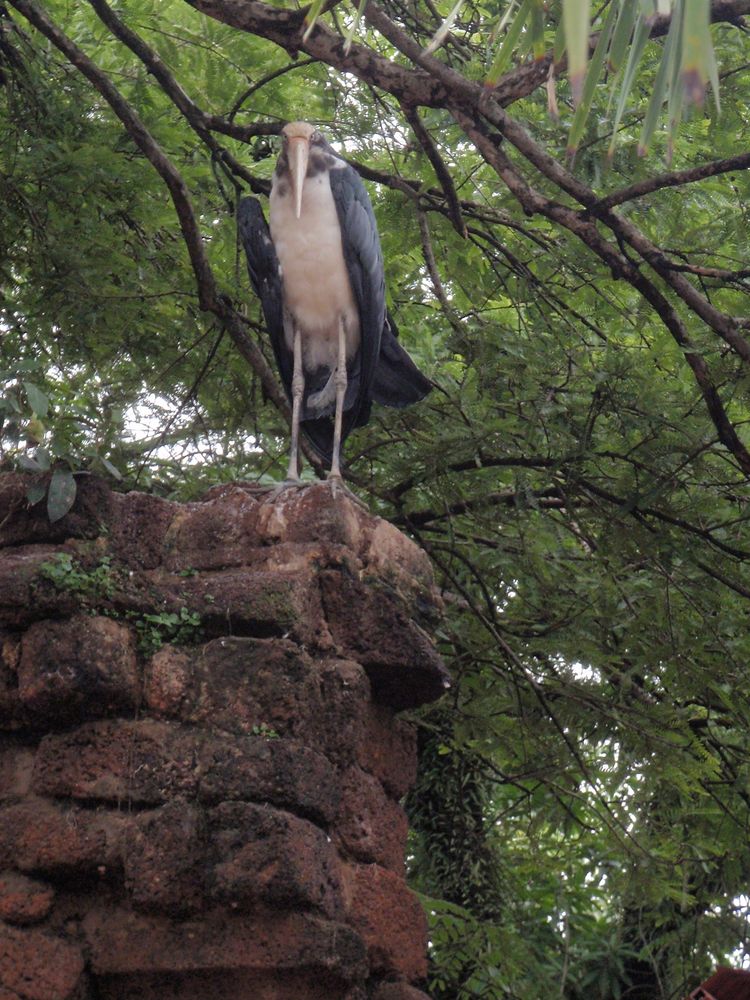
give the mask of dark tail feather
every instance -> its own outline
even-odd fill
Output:
[[[333,438],[334,432],[334,420],[330,417],[324,417],[313,419],[306,419],[301,421],[301,429],[313,447],[324,463],[330,465],[332,461]],[[357,412],[352,409],[344,412],[342,431],[342,445],[353,428],[365,425],[369,419],[371,407],[371,400],[363,400]]]
[[[432,384],[419,370],[397,339],[398,332],[389,315],[382,334],[380,352],[374,374],[371,392],[373,398],[378,404],[399,408],[415,403],[424,398],[431,390]]]
[[[330,466],[332,459],[333,431],[334,427],[332,419],[326,417],[301,421],[300,428],[312,446],[315,451],[326,465]]]

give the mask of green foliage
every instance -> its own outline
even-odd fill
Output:
[[[133,620],[138,636],[138,647],[145,656],[151,655],[167,643],[190,645],[200,642],[203,636],[201,615],[183,606],[176,612],[164,612],[134,616]]]
[[[94,606],[98,603],[112,599],[115,588],[115,578],[110,556],[103,556],[92,568],[86,568],[68,553],[60,552],[39,567],[39,576],[43,579],[49,581],[59,590],[68,592],[79,596],[87,606]]]
[[[151,656],[167,642],[188,645],[200,642],[203,637],[203,624],[200,614],[183,606],[176,612],[167,611],[139,614],[131,611],[119,612],[111,603],[116,591],[116,571],[109,556],[103,556],[92,567],[85,567],[69,553],[60,552],[40,566],[38,575],[42,580],[49,581],[60,591],[71,593],[80,599],[82,606],[91,611],[125,619],[134,625],[138,639],[138,648],[144,656]],[[260,732],[257,734],[272,737],[268,733]]]
[[[279,733],[271,726],[262,722],[252,726],[250,731],[251,735],[262,737],[268,740],[271,740],[279,738]]]

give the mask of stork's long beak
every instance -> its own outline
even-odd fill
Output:
[[[301,215],[303,188],[306,175],[309,152],[309,140],[302,137],[293,137],[289,142],[289,161],[295,205],[295,213],[298,220]]]

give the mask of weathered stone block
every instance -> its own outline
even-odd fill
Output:
[[[31,799],[0,809],[0,865],[27,873],[55,876],[89,875],[106,876],[110,870],[120,868],[120,844],[123,830],[128,821],[124,815],[108,812],[98,812],[70,807],[59,807],[43,800]]]
[[[426,917],[416,896],[407,887],[403,879],[392,872],[373,864],[349,866],[344,870],[349,896],[348,922],[362,937],[367,947],[371,973],[384,975],[394,973],[410,981],[419,981],[425,977],[427,969],[426,951],[427,933]]]
[[[207,574],[183,577],[158,570],[142,574],[148,585],[147,595],[152,602],[156,593],[164,607],[173,611],[185,607],[200,616],[204,631],[209,635],[234,635],[264,637],[289,635],[300,642],[317,644],[319,639],[326,641],[327,632],[323,619],[315,570],[309,565],[299,569],[255,567],[251,573],[246,569],[223,569]]]
[[[59,723],[72,719],[91,718],[134,709],[140,699],[140,686],[134,638],[128,627],[109,618],[79,615],[67,621],[45,621],[34,623],[23,636],[18,671],[18,694],[23,707],[36,719],[44,719]]]
[[[257,529],[257,510],[261,500],[248,490],[232,485],[219,488],[222,492],[211,491],[203,502],[183,505],[172,522],[165,538],[165,567],[172,571],[221,569],[240,565],[252,559],[256,549],[264,543]]]
[[[34,750],[26,746],[15,744],[9,740],[0,742],[0,802],[19,799],[28,794],[30,790],[34,763]]]
[[[434,580],[431,562],[426,552],[401,533],[395,526],[380,518],[370,516],[359,553],[368,575],[376,575],[390,582],[412,603],[418,593],[422,599],[433,606],[429,611],[425,610],[429,615],[435,615],[440,605],[434,590]]]
[[[330,822],[336,811],[339,795],[338,785],[332,766],[322,754],[283,739],[268,739],[261,736],[210,736],[181,725],[145,719],[137,721],[105,721],[86,724],[69,733],[50,735],[42,739],[36,759],[33,783],[37,794],[88,801],[158,805],[180,796],[215,804],[227,800],[267,801],[317,821]]]
[[[260,727],[320,749],[334,761],[353,758],[356,745],[362,741],[364,717],[369,703],[369,683],[362,668],[349,661],[313,661],[301,647],[287,640],[224,637],[192,650],[166,647],[156,653],[147,666],[145,678],[145,702],[148,708],[160,715],[214,726],[227,732],[251,733]]]
[[[127,828],[122,839],[121,846],[126,889],[136,908],[148,911],[159,911],[176,915],[187,914],[199,910],[203,902],[205,873],[205,842],[201,812],[183,799],[174,799],[159,809],[138,814]]]
[[[415,726],[395,716],[393,710],[384,705],[370,704],[367,709],[362,740],[357,747],[357,761],[363,769],[376,776],[391,796],[399,800],[414,786],[417,773],[417,743]]]
[[[255,916],[228,913],[224,910],[215,910],[196,919],[177,921],[162,916],[144,915],[122,908],[93,906],[81,923],[89,951],[92,970],[97,975],[148,973],[167,973],[230,969],[286,972],[303,969],[332,973],[348,983],[363,978],[366,973],[364,946],[360,937],[349,926],[302,914],[279,914],[267,911]]]
[[[175,718],[189,720],[193,717],[193,704],[195,700],[194,665],[199,654],[198,648],[188,649],[167,644],[157,651],[147,663],[144,672],[144,687],[143,696],[145,709],[158,717]]]
[[[181,795],[192,797],[196,795],[200,772],[196,734],[164,722],[109,720],[85,724],[70,732],[46,736],[41,742],[36,759],[33,783],[37,794],[60,798],[127,804],[157,805]]]
[[[26,714],[18,695],[18,665],[20,658],[20,639],[18,634],[0,630],[0,729],[18,729],[26,723]],[[0,795],[2,795],[2,784],[0,784]]]
[[[209,722],[223,730],[248,733],[259,726],[268,727],[280,735],[296,736],[310,713],[320,706],[316,671],[311,661],[297,645],[284,640],[224,637],[192,650],[175,651],[165,648],[157,653],[147,668],[145,697],[147,705],[193,722]]]
[[[26,474],[4,472],[0,478],[0,547],[5,546],[63,541],[70,538],[96,538],[100,533],[103,525],[108,519],[112,495],[106,483],[92,476],[76,476],[77,493],[73,507],[63,518],[53,523],[49,521],[44,498],[33,506],[28,504],[27,490],[37,477]]]
[[[77,598],[70,593],[57,590],[54,585],[40,576],[40,569],[63,550],[52,546],[39,544],[3,551],[0,561],[0,627],[24,627],[36,620],[54,615],[73,614],[78,606]]]
[[[80,996],[79,989],[84,963],[80,949],[75,945],[47,935],[39,930],[0,926],[0,995],[27,1000],[72,1000]]]
[[[3,493],[0,475],[0,544],[6,528],[15,547],[0,553],[0,753],[0,918],[12,935],[0,941],[0,973],[9,953],[22,956],[30,940],[40,955],[79,938],[92,978],[82,979],[80,959],[69,979],[41,979],[32,963],[21,993],[0,978],[0,1000],[84,1000],[88,984],[100,1000],[292,1000],[426,1000],[412,986],[425,972],[426,931],[421,909],[401,877],[407,820],[396,802],[414,782],[415,738],[411,728],[393,713],[441,695],[447,675],[423,630],[439,608],[426,555],[401,534],[323,483],[278,494],[242,484],[217,488],[201,503],[183,505],[135,493],[110,496],[104,484],[81,480],[78,504],[64,522],[49,526],[42,510],[23,509],[24,476]],[[181,635],[182,646],[163,646],[141,670],[128,616],[184,610],[199,613],[203,635]],[[57,589],[43,567],[63,551],[84,568],[112,564],[106,592]],[[41,920],[58,929],[60,941],[41,935]],[[81,615],[81,603],[103,616]]]
[[[0,875],[0,920],[17,925],[29,925],[37,923],[46,918],[52,907],[55,893],[52,886],[13,871],[2,871]]]
[[[206,740],[201,753],[201,778],[199,793],[202,800],[213,804],[228,800],[253,801],[266,801],[319,823],[328,824],[334,819],[338,805],[340,790],[335,773],[328,759],[315,751],[283,739],[265,739],[260,736]]]
[[[399,805],[387,796],[377,779],[356,767],[349,767],[341,777],[342,795],[335,827],[336,837],[347,855],[360,861],[373,862],[398,873],[403,874],[405,849],[408,830],[408,821],[406,815]]]
[[[390,982],[379,985],[372,996],[372,1000],[430,1000],[429,996],[405,982],[400,981],[398,982]]]
[[[450,682],[442,661],[428,637],[409,617],[403,604],[384,587],[367,586],[349,573],[335,570],[323,570],[319,575],[324,611],[333,640],[345,656],[363,665],[371,682],[374,698],[397,709],[411,708],[435,700],[443,694]]]
[[[124,494],[112,493],[108,542],[109,549],[118,561],[137,570],[155,569],[163,560],[167,533],[174,518],[181,509],[180,505],[156,496],[137,492]]]
[[[366,990],[351,989],[346,981],[335,974],[316,969],[308,971],[272,971],[240,969],[234,970],[193,971],[185,973],[110,975],[96,977],[96,1000],[196,1000],[367,1000]]]
[[[258,510],[258,529],[267,544],[294,543],[324,543],[345,548],[350,552],[357,553],[361,545],[363,526],[371,517],[340,490],[334,497],[329,483],[320,482],[295,490],[287,490],[274,498],[268,494]]]
[[[323,832],[312,824],[280,810],[247,803],[224,803],[209,813],[209,824],[215,856],[221,859],[213,868],[213,895],[216,900],[241,908],[261,902],[278,907],[317,910],[330,918],[341,918],[343,910],[340,862],[333,846]]]
[[[330,759],[339,764],[350,763],[355,759],[358,747],[365,738],[364,731],[368,711],[371,706],[371,687],[366,673],[360,665],[350,660],[331,659],[318,661],[321,710],[317,717],[319,725],[313,731],[314,738]]]

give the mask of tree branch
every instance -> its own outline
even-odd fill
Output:
[[[142,62],[157,81],[166,95],[170,98],[189,124],[220,162],[228,164],[235,175],[242,178],[254,193],[268,193],[268,182],[257,179],[226,150],[217,143],[212,134],[212,130],[224,132],[245,141],[252,136],[277,133],[279,126],[262,124],[241,128],[216,116],[207,115],[187,94],[165,65],[159,56],[145,41],[122,22],[105,0],[89,0],[97,15],[119,40],[125,44]]]
[[[467,237],[466,225],[462,216],[460,204],[451,175],[444,163],[436,146],[415,109],[407,105],[401,105],[405,117],[428,158],[440,183],[446,202],[450,218],[457,233],[463,238]]]
[[[662,189],[696,182],[725,173],[748,169],[750,165],[750,151],[728,158],[714,161],[681,171],[676,171],[645,179],[621,189],[596,202],[592,209],[594,213],[605,212],[616,206]]]

